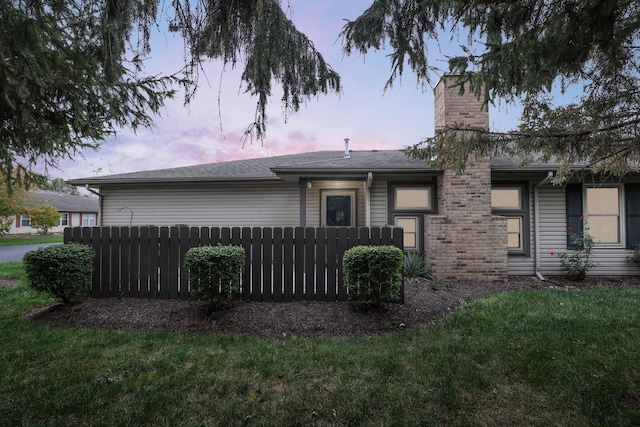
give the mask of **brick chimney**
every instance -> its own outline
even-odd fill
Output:
[[[434,277],[441,280],[459,280],[485,282],[506,281],[508,274],[508,255],[505,218],[491,215],[491,156],[476,156],[462,174],[446,169],[438,179],[438,215],[425,216],[425,256],[432,262]],[[435,88],[435,129],[441,129],[448,124],[464,124],[476,127],[489,128],[488,110],[482,108],[482,101],[477,99],[467,86],[462,96],[459,87],[456,83],[457,76],[444,76]]]

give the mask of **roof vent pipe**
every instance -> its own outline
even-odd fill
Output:
[[[344,157],[345,159],[349,159],[350,158],[349,143],[349,138],[345,138],[344,140],[345,144],[345,148]]]

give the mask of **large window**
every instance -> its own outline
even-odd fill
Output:
[[[509,254],[526,254],[528,251],[527,237],[528,223],[527,184],[522,184],[496,184],[492,185],[491,196],[491,204],[493,213],[497,215],[505,216],[507,223],[507,243]]]
[[[394,189],[394,210],[411,210],[409,211],[422,210],[427,211],[432,210],[432,187],[400,186],[396,186]]]
[[[580,248],[580,238],[584,229],[585,221],[589,232],[593,237],[595,245],[600,247],[623,248],[631,249],[640,243],[640,183],[631,183],[616,185],[609,184],[595,185],[584,185],[580,183],[570,183],[565,186],[567,227],[567,248]]]
[[[423,248],[422,234],[424,219],[424,214],[434,212],[435,196],[435,190],[434,185],[430,182],[422,183],[390,183],[388,188],[389,200],[389,209],[390,223],[398,227],[403,227],[404,251],[422,252]]]
[[[85,226],[96,226],[97,222],[97,215],[94,213],[83,213],[82,216],[82,225]]]
[[[617,186],[611,187],[586,187],[585,192],[584,211],[589,232],[593,238],[596,245],[611,246],[619,246],[623,244],[623,239],[621,207],[621,187]]]

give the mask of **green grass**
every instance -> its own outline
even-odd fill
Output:
[[[640,425],[640,290],[600,289],[577,291],[525,291],[493,295],[462,308],[438,324],[382,336],[354,338],[308,337],[271,338],[209,334],[187,336],[174,333],[89,330],[77,327],[59,327],[23,320],[22,311],[51,302],[48,297],[21,287],[0,290],[0,413],[6,425],[70,426],[75,425],[150,425],[159,426],[202,425],[371,425],[450,425],[454,426],[533,425]]]
[[[29,235],[9,236],[9,235],[0,237],[0,246],[10,246],[29,245],[33,244],[54,243],[63,243],[63,236],[60,234],[51,234],[46,236],[42,235]]]
[[[26,274],[23,267],[23,263],[20,261],[7,261],[3,262],[0,262],[0,279],[5,280],[9,279],[12,280],[22,280],[26,279]]]

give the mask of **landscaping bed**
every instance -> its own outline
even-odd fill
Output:
[[[576,289],[599,286],[606,287],[639,287],[639,282],[636,277],[590,278],[583,282],[571,282],[558,278],[543,282],[531,277],[510,277],[508,283],[484,283],[438,282],[434,284],[423,280],[409,279],[405,280],[405,304],[391,304],[386,312],[370,311],[353,302],[290,302],[286,303],[234,301],[229,308],[212,314],[206,312],[204,303],[197,301],[125,298],[88,298],[79,304],[43,308],[29,312],[24,316],[38,321],[61,325],[75,325],[92,328],[139,330],[143,331],[160,330],[187,333],[203,333],[207,332],[232,333],[285,337],[289,335],[320,335],[343,336],[380,334],[436,322],[460,306],[471,303],[476,299],[491,293],[524,289]]]

